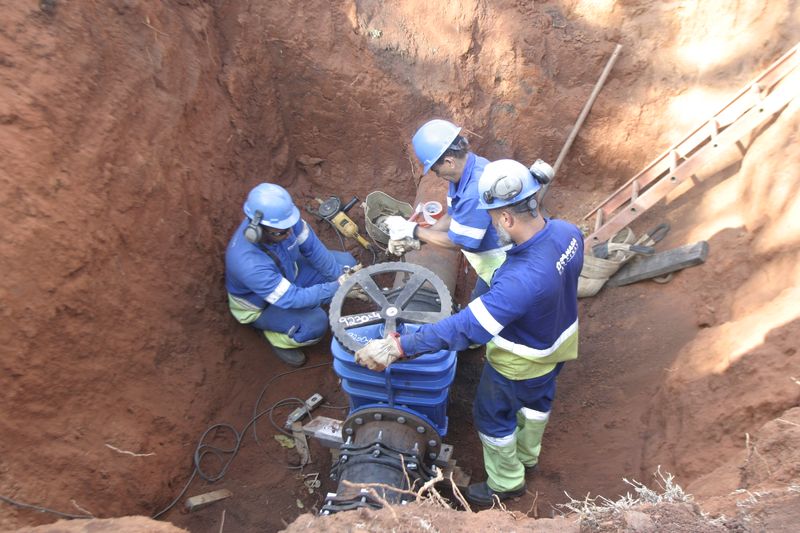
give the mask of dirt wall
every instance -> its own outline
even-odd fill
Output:
[[[240,78],[236,68],[225,69],[226,54],[246,63],[257,52],[228,50],[221,39],[213,6],[204,3],[119,1],[106,3],[4,2],[0,104],[2,157],[0,215],[3,222],[0,252],[4,413],[0,420],[0,485],[2,494],[73,511],[70,499],[103,516],[150,511],[173,492],[166,484],[187,469],[186,447],[216,407],[223,405],[236,379],[231,323],[223,308],[222,252],[254,172],[279,173],[286,165],[276,94],[269,84]],[[0,524],[14,523],[16,512],[5,507]],[[111,447],[145,455],[139,458],[115,451]],[[274,124],[271,128],[252,128],[266,122]],[[43,520],[27,514],[19,520]],[[255,58],[268,69],[269,59]],[[247,99],[257,90],[259,99]]]
[[[792,1],[720,3],[634,1],[462,2],[290,1],[285,3],[116,0],[109,2],[3,2],[0,62],[0,272],[3,414],[0,418],[0,494],[71,511],[78,505],[100,516],[151,512],[175,496],[187,474],[194,442],[210,421],[225,417],[243,423],[265,377],[278,372],[254,333],[233,323],[225,307],[222,254],[249,187],[268,178],[286,185],[301,205],[320,195],[361,196],[377,188],[411,201],[418,169],[408,146],[415,127],[432,116],[448,117],[466,126],[475,150],[489,158],[554,159],[617,41],[624,51],[550,192],[553,209],[574,221],[783,52],[800,38],[800,9]],[[620,489],[622,474],[641,474],[662,458],[688,479],[710,472],[741,444],[741,432],[755,429],[795,401],[792,382],[773,387],[771,379],[794,368],[796,317],[781,321],[796,300],[797,258],[796,204],[789,202],[796,188],[796,122],[783,120],[783,137],[754,145],[738,179],[706,189],[699,204],[680,199],[658,215],[675,210],[673,244],[713,237],[712,250],[734,248],[736,255],[717,255],[706,270],[683,277],[666,292],[637,286],[582,306],[584,359],[561,377],[563,399],[547,437],[562,454],[542,458],[551,473],[539,483],[556,496],[567,486],[607,493]],[[4,507],[0,526],[37,523],[51,518]],[[744,400],[743,410],[732,418],[704,408],[707,394],[715,403]],[[651,361],[626,364],[650,351],[679,375],[668,377]],[[732,361],[732,344],[743,329],[755,340]],[[465,456],[476,450],[473,432],[464,422]],[[618,341],[625,328],[638,333],[633,344]],[[768,386],[770,397],[735,392]],[[323,240],[336,244],[329,228],[315,225]],[[599,320],[607,311],[625,310],[609,324]],[[743,210],[728,198],[748,196]],[[662,317],[691,308],[668,324]]]

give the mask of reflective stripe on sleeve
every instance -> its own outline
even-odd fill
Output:
[[[515,433],[502,437],[492,437],[479,432],[479,437],[482,442],[499,447],[504,447],[509,445],[515,441]]]
[[[305,242],[309,235],[309,228],[306,222],[303,219],[302,224],[303,222],[303,228],[301,232],[296,238],[298,244],[302,244]]]
[[[278,285],[273,291],[266,299],[267,303],[273,304],[277,302],[288,290],[291,286],[291,282],[286,278],[282,278]]]
[[[486,232],[486,228],[477,228],[468,226],[461,224],[454,219],[451,219],[449,230],[458,235],[459,235],[481,241],[484,237]]]
[[[476,319],[485,330],[489,333],[496,336],[503,328],[503,327],[487,310],[480,297],[468,303],[468,307]],[[496,339],[500,337],[495,337]]]
[[[549,417],[550,412],[543,412],[528,408],[522,407],[520,411],[526,420],[541,421],[547,421]]]
[[[568,327],[550,347],[545,349],[537,349],[510,341],[499,336],[496,336],[492,339],[496,346],[514,354],[529,358],[541,358],[546,357],[552,354],[568,339],[577,332],[578,326],[578,319]],[[472,302],[468,307],[472,308]],[[491,332],[487,327],[487,331]]]
[[[452,197],[448,196],[447,196],[446,200],[446,204],[448,207],[452,207]]]

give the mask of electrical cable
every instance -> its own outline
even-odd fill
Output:
[[[188,480],[176,498],[171,501],[165,508],[150,517],[156,519],[171,509],[182,498],[197,474],[206,482],[214,482],[220,480],[226,473],[230,465],[240,450],[244,437],[251,426],[253,426],[253,431],[256,442],[261,446],[256,434],[256,421],[264,415],[271,415],[272,410],[287,400],[304,402],[297,398],[281,399],[268,409],[258,413],[258,408],[269,385],[278,378],[297,372],[327,366],[332,363],[328,362],[295,369],[274,376],[262,388],[255,406],[253,415],[239,433],[232,425],[225,423],[218,423],[208,427],[201,436],[193,454],[193,470]],[[206,437],[213,431],[220,428],[232,432],[234,437],[234,445],[230,448],[221,448],[204,443]],[[206,473],[201,466],[203,459],[209,455],[216,457],[223,465],[219,471],[213,475]],[[227,460],[222,459],[225,454],[231,455]],[[78,518],[87,518],[83,516],[74,516]]]
[[[96,518],[92,515],[78,515],[67,513],[35,505],[25,503],[0,495],[0,500],[10,505],[43,513],[49,513],[69,519],[91,519]]]
[[[254,418],[258,412],[258,409],[268,386],[275,380],[286,375],[300,371],[312,369],[330,365],[333,363],[328,362],[326,363],[322,363],[310,366],[307,366],[279,374],[270,379],[263,387],[254,406],[253,414]],[[259,446],[263,448],[258,438],[256,425],[254,422],[253,427],[253,434],[255,439]]]

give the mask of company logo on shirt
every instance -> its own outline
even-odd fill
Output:
[[[578,245],[577,240],[573,237],[570,242],[569,246],[567,248],[556,263],[556,267],[560,275],[563,275],[564,269],[566,265],[575,255],[577,251]]]

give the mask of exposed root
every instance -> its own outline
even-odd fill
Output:
[[[376,500],[384,508],[388,508],[390,511],[395,522],[399,522],[396,512],[391,504],[378,494],[374,487],[378,484],[370,484],[352,483],[342,479],[342,482],[345,486],[356,487],[366,490],[368,494]]]
[[[106,443],[105,442],[105,446],[112,450],[117,452],[123,454],[129,455],[135,457],[144,457],[157,455],[153,452],[149,453],[136,453],[118,448],[110,444]]]
[[[761,460],[765,467],[767,471],[768,477],[772,477],[771,470],[768,463],[758,451],[755,445],[751,444],[750,437],[749,433],[745,433],[746,441],[746,447],[748,452],[748,456],[745,462],[744,467],[746,468],[750,463],[751,458],[755,456]]]
[[[456,485],[453,478],[453,474],[451,471],[449,478],[451,485],[453,494],[465,510],[472,513],[472,509],[466,500],[463,496],[460,490]]]
[[[647,504],[692,502],[693,498],[674,482],[674,475],[661,473],[659,465],[656,472],[657,476],[656,482],[661,490],[657,492],[634,480],[622,479],[625,483],[634,488],[635,496],[628,493],[617,500],[613,501],[602,496],[592,497],[587,494],[583,500],[577,500],[565,492],[566,496],[571,499],[568,503],[556,505],[558,508],[565,509],[577,515],[581,521],[592,528],[623,511],[628,510],[637,505]]]
[[[95,517],[94,513],[91,512],[86,509],[78,504],[74,499],[70,500],[74,507],[83,513],[90,516],[91,517]]]

